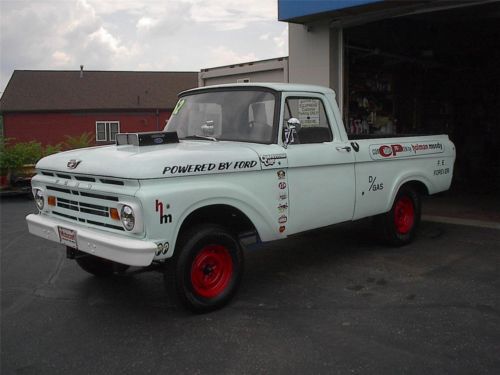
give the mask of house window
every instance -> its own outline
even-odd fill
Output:
[[[120,132],[120,126],[118,121],[96,121],[96,141],[116,141],[116,134]]]

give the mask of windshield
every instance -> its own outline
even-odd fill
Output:
[[[275,95],[268,91],[250,89],[244,90],[212,91],[183,96],[178,102],[172,113],[171,117],[165,128],[165,131],[176,131],[180,139],[193,138],[206,139],[227,140],[260,143],[273,143],[273,122],[275,110]]]

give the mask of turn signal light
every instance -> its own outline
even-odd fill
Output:
[[[120,220],[119,214],[117,209],[115,208],[110,208],[110,217],[114,220]]]
[[[49,206],[56,206],[56,197],[54,196],[48,196],[47,201]]]

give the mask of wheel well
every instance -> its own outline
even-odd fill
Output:
[[[400,190],[404,187],[410,187],[417,191],[418,195],[425,196],[429,195],[429,192],[427,187],[424,183],[420,181],[414,180],[415,181],[410,181],[403,184],[400,188]]]
[[[243,233],[252,232],[257,233],[255,226],[253,224],[244,213],[236,208],[229,205],[218,204],[203,207],[196,210],[189,214],[189,215],[183,222],[179,231],[180,234],[189,228],[195,225],[205,223],[209,223],[221,225],[234,234],[239,235]]]

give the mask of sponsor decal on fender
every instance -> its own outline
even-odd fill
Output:
[[[408,157],[432,154],[443,153],[445,147],[441,142],[437,141],[428,141],[430,142],[412,143],[382,144],[370,145],[369,148],[370,157],[375,160],[379,160]]]
[[[437,176],[442,175],[446,175],[450,173],[450,168],[443,168],[435,170],[434,171],[434,175]]]
[[[172,215],[170,214],[164,214],[164,206],[163,202],[162,202],[157,199],[156,198],[155,206],[156,212],[160,213],[159,214],[160,224],[167,224],[172,222]],[[170,207],[170,205],[168,204],[167,205],[166,203],[165,208],[167,211]]]
[[[164,255],[168,252],[169,248],[169,242],[161,243],[157,243],[157,249],[155,253],[156,256]]]
[[[288,204],[286,203],[282,203],[278,205],[278,211],[281,213],[285,212],[288,208]]]
[[[368,191],[380,191],[384,189],[384,183],[382,182],[377,182],[377,177],[375,176],[369,176],[368,182],[370,186],[369,187]]]
[[[277,161],[278,165],[281,165],[280,159],[286,159],[286,154],[282,153],[284,154],[277,154],[261,155],[260,158],[261,161],[264,166],[274,166]]]
[[[286,171],[283,169],[279,169],[276,173],[278,180],[277,188],[279,188],[278,192],[278,206],[277,204],[278,220],[279,225],[278,227],[279,233],[285,232],[286,228],[284,224],[286,223],[288,219],[287,215],[288,211],[288,196],[286,190],[287,186],[286,179]],[[280,164],[280,162],[277,163]]]

